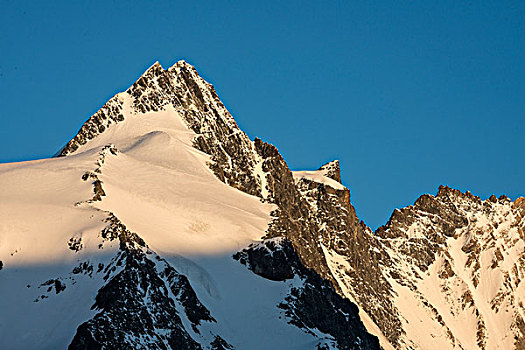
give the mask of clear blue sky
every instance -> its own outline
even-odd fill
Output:
[[[113,95],[131,85],[147,67],[158,59],[165,68],[182,58],[193,64],[206,79],[214,84],[219,94],[240,125],[252,138],[256,136],[277,146],[292,169],[314,169],[334,158],[341,159],[344,184],[350,188],[359,217],[374,228],[386,222],[394,208],[409,205],[422,193],[435,193],[439,184],[445,184],[486,197],[493,193],[506,194],[513,198],[525,194],[525,1],[383,1],[253,2],[188,1],[116,2],[100,1],[82,2],[0,1],[0,162],[20,161],[51,156],[76,133],[81,124]]]

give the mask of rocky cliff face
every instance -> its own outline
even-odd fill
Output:
[[[321,167],[319,171],[308,174],[299,171],[296,176],[296,185],[309,207],[308,211],[312,217],[312,224],[319,233],[310,243],[319,247],[320,256],[327,261],[329,269],[327,273],[321,271],[324,277],[332,280],[338,288],[339,292],[346,297],[357,302],[380,328],[383,333],[392,343],[396,344],[403,333],[398,311],[393,303],[392,296],[392,287],[386,278],[381,264],[389,265],[390,257],[379,240],[363,222],[358,219],[355,210],[350,201],[350,191],[338,183],[332,183],[324,181],[323,177],[340,180],[340,174],[338,167],[329,163]],[[345,264],[337,264],[335,257]],[[329,171],[326,169],[337,169]]]
[[[422,195],[412,206],[394,211],[388,223],[374,233],[363,227],[360,242],[347,237],[343,240],[352,250],[333,245],[326,249],[326,256],[343,293],[357,302],[395,348],[436,348],[487,349],[522,348],[524,338],[523,319],[525,310],[523,306],[524,291],[522,282],[524,274],[523,197],[513,202],[503,195],[498,199],[494,196],[484,201],[468,192],[464,193],[442,185],[436,195]],[[370,278],[377,284],[369,292]]]
[[[350,200],[350,191],[342,185],[339,162],[334,160],[315,171],[291,171],[276,147],[259,139],[252,141],[237,125],[218,97],[212,85],[204,81],[190,64],[182,61],[165,70],[156,62],[126,91],[115,96],[84,124],[77,135],[59,152],[59,157],[89,152],[92,141],[106,137],[115,126],[131,118],[152,118],[163,111],[174,110],[193,134],[191,145],[207,157],[207,166],[221,182],[274,206],[266,232],[261,232],[261,242],[241,249],[233,257],[256,275],[268,280],[290,283],[286,293],[276,305],[288,323],[318,339],[313,346],[318,348],[379,349],[378,336],[382,347],[401,349],[472,349],[523,348],[525,333],[524,287],[525,259],[525,202],[522,197],[513,202],[505,197],[483,199],[442,186],[436,196],[423,195],[412,206],[394,211],[388,223],[374,232],[359,219]],[[180,272],[158,253],[149,248],[139,232],[132,233],[113,213],[106,212],[108,223],[99,236],[105,242],[119,242],[118,251],[109,263],[101,267],[88,261],[81,263],[73,274],[100,274],[104,281],[98,290],[92,307],[96,314],[78,327],[70,348],[111,348],[117,343],[129,348],[190,349],[208,348],[219,349],[238,348],[222,331],[220,321],[206,305],[187,276]],[[85,172],[81,179],[91,184],[93,197],[76,204],[82,207],[105,201],[106,193],[102,169],[107,157],[122,157],[112,144],[100,150],[96,168]],[[83,241],[77,236],[71,238],[70,250],[82,250]],[[64,287],[61,278],[48,284],[58,292]]]

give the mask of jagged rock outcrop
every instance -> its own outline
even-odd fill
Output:
[[[274,146],[256,138],[253,143],[239,128],[218,97],[212,85],[204,81],[198,74],[195,68],[181,60],[165,71],[158,62],[151,67],[124,93],[132,97],[132,107],[138,114],[161,110],[171,107],[181,114],[188,127],[197,134],[194,140],[194,147],[210,155],[211,161],[209,165],[220,180],[246,193],[258,196],[267,201],[277,204],[278,208],[274,213],[275,219],[268,230],[267,238],[285,235],[299,252],[300,257],[306,266],[316,269],[323,277],[331,279],[331,275],[320,245],[317,241],[319,226],[305,198],[299,193],[291,172],[282,156]],[[82,145],[98,134],[92,126],[104,120],[115,123],[121,121],[118,115],[110,115],[106,112],[103,119],[98,112],[84,124],[78,135],[69,142],[59,154],[63,156],[73,153]],[[323,167],[323,172],[328,172],[336,181],[340,181],[339,162],[332,162]],[[113,114],[118,113],[118,109],[111,109],[109,105],[102,108],[104,112],[114,110]],[[118,93],[108,104],[113,105],[115,100],[120,101]],[[95,200],[101,196],[100,190]]]
[[[195,69],[184,61],[180,61],[166,71],[157,63],[147,70],[135,84],[124,93],[133,97],[133,108],[140,114],[172,107],[182,115],[188,127],[196,133],[194,144],[196,148],[210,155],[212,161],[209,165],[220,180],[249,194],[256,195],[267,201],[277,204],[278,208],[273,214],[274,219],[267,232],[267,238],[285,235],[293,244],[305,266],[315,269],[324,278],[333,279],[325,259],[322,247],[318,242],[320,223],[305,197],[301,195],[296,185],[292,174],[283,158],[275,147],[256,138],[252,143],[245,133],[240,130],[232,117],[220,101],[212,85],[200,78]],[[340,180],[340,172],[338,162],[326,164],[323,171],[331,174],[336,180]],[[84,141],[83,137],[71,141],[62,150],[61,155],[66,155],[76,151],[76,146]],[[84,126],[90,130],[91,121],[99,118],[95,114]],[[88,135],[86,131],[80,135]]]
[[[154,263],[140,254],[133,252],[127,252],[123,258],[124,269],[116,275],[100,290],[96,297],[96,303],[92,306],[100,311],[93,319],[80,325],[68,349],[120,349],[124,348],[143,349],[200,349],[201,347],[187,332],[184,328],[173,301],[169,296],[169,292],[165,285],[156,272]]]
[[[191,337],[185,328],[181,317],[187,318],[191,323],[193,332],[199,333],[198,326],[203,322],[215,322],[209,311],[202,305],[185,276],[180,274],[166,261],[151,251],[137,234],[130,231],[110,212],[108,219],[108,225],[101,234],[102,238],[109,241],[119,240],[119,252],[105,268],[101,266],[96,273],[105,273],[104,280],[109,281],[98,291],[92,308],[99,312],[90,320],[80,325],[68,349],[120,349],[124,348],[141,349],[202,349],[201,344]],[[76,272],[93,271],[88,266]],[[185,312],[181,316],[180,309]]]
[[[338,160],[334,160],[324,165],[319,168],[323,175],[336,181],[340,183],[341,183],[341,176],[340,165]]]

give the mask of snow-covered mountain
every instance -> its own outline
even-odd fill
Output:
[[[292,172],[275,147],[258,139],[250,140],[223,105],[211,84],[204,81],[193,67],[182,60],[167,70],[156,62],[127,91],[117,94],[86,122],[55,158],[0,165],[0,349],[313,349],[521,349],[525,347],[524,275],[525,271],[525,199],[491,198],[486,200],[442,186],[436,196],[423,195],[414,205],[394,212],[389,222],[374,233],[358,218],[351,203],[349,190],[342,184],[337,160],[315,171]]]

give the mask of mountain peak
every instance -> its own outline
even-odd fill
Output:
[[[339,160],[334,160],[325,164],[319,168],[320,171],[324,171],[324,176],[331,178],[336,181],[340,183],[341,183],[341,178]]]
[[[163,69],[163,68],[159,61],[157,60],[158,61],[154,61],[156,62],[152,64],[148,69],[148,70],[153,68],[158,69]]]
[[[170,68],[180,67],[189,67],[194,68],[194,66],[188,63],[188,62],[184,60],[180,60],[178,61],[169,68],[172,69]]]
[[[170,106],[177,110],[181,110],[190,120],[186,120],[190,125],[200,128],[198,118],[203,118],[203,115],[215,110],[212,114],[214,119],[220,118],[224,124],[230,128],[229,132],[239,128],[218,97],[212,85],[202,79],[195,68],[184,60],[180,60],[168,69],[164,69],[158,61],[153,64],[123,93],[119,93],[112,98],[98,111],[87,120],[82,126],[75,137],[68,142],[57,154],[57,156],[64,156],[74,152],[89,141],[106,131],[109,126],[123,122],[129,113],[133,115],[156,111],[164,110]],[[187,112],[192,110],[191,117]]]
[[[151,76],[152,75],[157,76],[164,72],[164,68],[162,66],[159,62],[160,61],[157,61],[147,69],[142,75],[143,76],[147,75]]]

